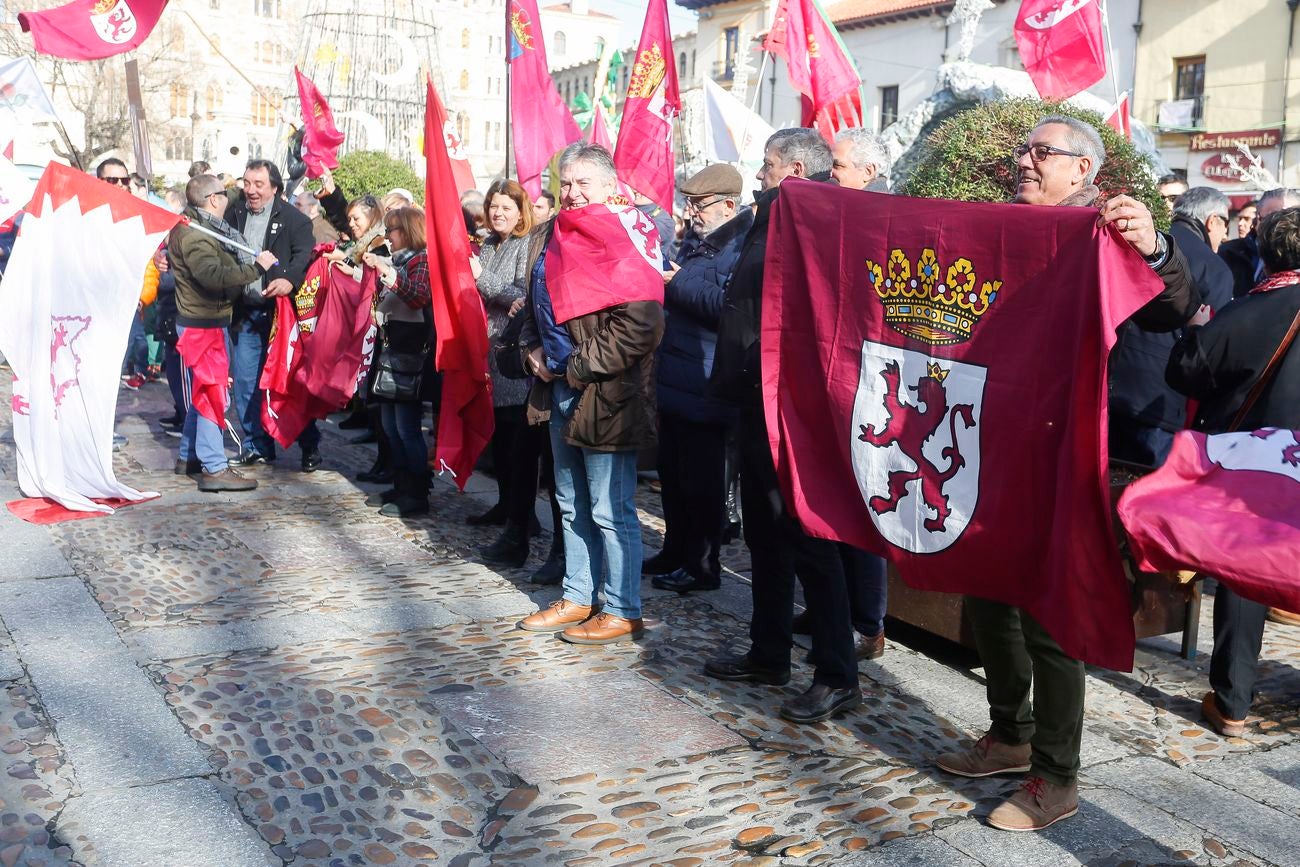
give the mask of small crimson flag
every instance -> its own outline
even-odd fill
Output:
[[[337,153],[345,138],[335,124],[330,106],[313,81],[301,73],[295,65],[295,74],[304,124],[303,150],[302,156],[307,168],[307,176],[311,178],[321,177],[325,169],[333,169],[339,166]]]
[[[1023,0],[1014,27],[1014,34],[1021,59],[1039,94],[1046,100],[1064,100],[1086,89],[1102,79],[1107,71],[1105,58],[1101,9],[1098,0]]]

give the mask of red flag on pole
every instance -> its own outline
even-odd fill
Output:
[[[815,126],[829,142],[837,130],[861,124],[861,78],[825,12],[816,0],[783,0],[778,6],[772,27],[764,43],[764,49],[785,60],[792,86],[803,95],[803,125]]]
[[[1088,88],[1104,77],[1106,70],[1101,9],[1098,0],[1023,0],[1014,27],[1014,34],[1021,59],[1037,90],[1044,99],[1063,100]]]
[[[970,594],[1025,608],[1077,659],[1126,671],[1131,665],[1135,642],[1128,590],[1111,521],[1106,454],[1106,359],[1118,325],[1163,288],[1161,282],[1134,251],[1096,223],[1096,210],[962,203],[894,197],[787,178],[771,219],[765,276],[761,342],[766,417],[782,491],[807,532],[874,551],[891,560],[908,583],[921,589]],[[868,225],[879,231],[845,234],[842,227]]]
[[[39,53],[71,60],[98,60],[133,50],[146,40],[156,25],[169,0],[117,0],[75,0],[65,5],[41,11],[19,13],[18,18],[21,29],[32,34],[35,51]]]
[[[1177,434],[1170,455],[1160,469],[1128,486],[1117,509],[1129,536],[1130,547],[1140,568],[1163,571],[1190,570],[1212,575],[1246,598],[1289,611],[1300,611],[1300,524],[1300,431],[1267,428],[1262,430],[1213,435],[1185,431]]]
[[[1105,122],[1121,135],[1131,140],[1131,119],[1129,95],[1126,91],[1120,98],[1118,103]]]
[[[674,180],[673,120],[681,111],[681,103],[666,0],[650,0],[628,88],[614,161],[620,180],[668,211],[672,211]]]
[[[510,0],[510,44],[508,58],[510,65],[510,124],[518,178],[533,199],[541,194],[541,176],[553,156],[570,143],[581,140],[581,133],[550,75],[536,0]]]
[[[487,361],[488,346],[486,314],[471,271],[469,243],[453,177],[453,165],[440,134],[447,116],[430,79],[426,85],[426,201],[427,250],[436,334],[436,368],[442,375],[442,393],[435,455],[441,469],[450,471],[458,487],[463,491],[479,456],[491,438],[494,425],[491,381]]]
[[[294,69],[304,125],[303,148],[302,156],[307,168],[307,176],[311,178],[321,177],[325,169],[338,168],[337,152],[345,138],[335,125],[331,109],[324,97],[311,79],[302,74],[295,65]]]

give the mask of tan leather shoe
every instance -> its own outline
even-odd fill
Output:
[[[1048,827],[1056,822],[1078,813],[1077,784],[1057,785],[1036,776],[1029,776],[1008,800],[992,811],[988,818],[989,825],[1005,831],[1022,832],[1038,831]]]
[[[987,733],[968,749],[943,754],[935,762],[940,768],[950,773],[969,778],[978,778],[1001,774],[1023,773],[1029,771],[1031,748],[1029,744],[1009,745],[995,740],[991,734]]]
[[[644,632],[642,619],[626,619],[602,612],[581,623],[564,630],[559,637],[566,642],[583,645],[600,645],[616,643],[639,637]]]
[[[1241,737],[1244,733],[1246,724],[1245,720],[1235,720],[1227,718],[1218,707],[1214,691],[1210,691],[1204,697],[1202,703],[1202,715],[1213,731],[1225,737]]]
[[[1300,615],[1280,608],[1270,607],[1266,614],[1266,619],[1271,622],[1282,625],[1293,626],[1300,626]]]
[[[518,623],[519,628],[528,631],[546,633],[561,631],[587,620],[593,613],[592,607],[579,605],[562,598],[549,606],[525,618]]]
[[[855,655],[860,660],[876,659],[882,657],[885,651],[885,637],[883,632],[873,636],[858,634],[855,639]]]

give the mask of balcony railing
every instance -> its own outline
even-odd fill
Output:
[[[1204,104],[1206,97],[1202,95],[1194,98],[1167,100],[1159,103],[1157,109],[1157,126],[1162,129],[1181,130],[1204,130]]]

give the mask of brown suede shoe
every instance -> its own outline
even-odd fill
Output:
[[[1280,608],[1270,607],[1266,614],[1266,620],[1277,624],[1291,626],[1300,626],[1300,615],[1285,610]]]
[[[988,818],[988,824],[1001,830],[1017,832],[1039,831],[1048,827],[1056,822],[1074,815],[1078,812],[1077,784],[1057,785],[1036,776],[1029,776],[1010,798],[991,812]]]
[[[855,654],[858,660],[867,660],[880,658],[885,653],[885,637],[883,632],[873,636],[858,634],[855,640]]]
[[[583,622],[564,630],[558,638],[570,643],[584,645],[605,645],[633,639],[642,636],[643,630],[643,619],[626,619],[602,612]]]
[[[561,631],[587,620],[593,613],[592,607],[579,605],[562,598],[549,606],[525,618],[518,623],[518,628],[528,631],[546,633]]]
[[[1204,697],[1202,703],[1202,715],[1213,731],[1225,737],[1241,737],[1244,733],[1246,724],[1245,720],[1238,720],[1228,719],[1222,712],[1218,706],[1214,692],[1210,691]]]
[[[1029,744],[1009,745],[995,740],[991,734],[986,733],[969,749],[942,754],[935,762],[940,768],[950,773],[969,778],[978,778],[1001,774],[1023,773],[1029,771],[1031,748]]]
[[[259,483],[256,479],[247,478],[228,467],[216,473],[202,472],[198,477],[198,490],[204,492],[231,492],[250,491],[256,489]]]

